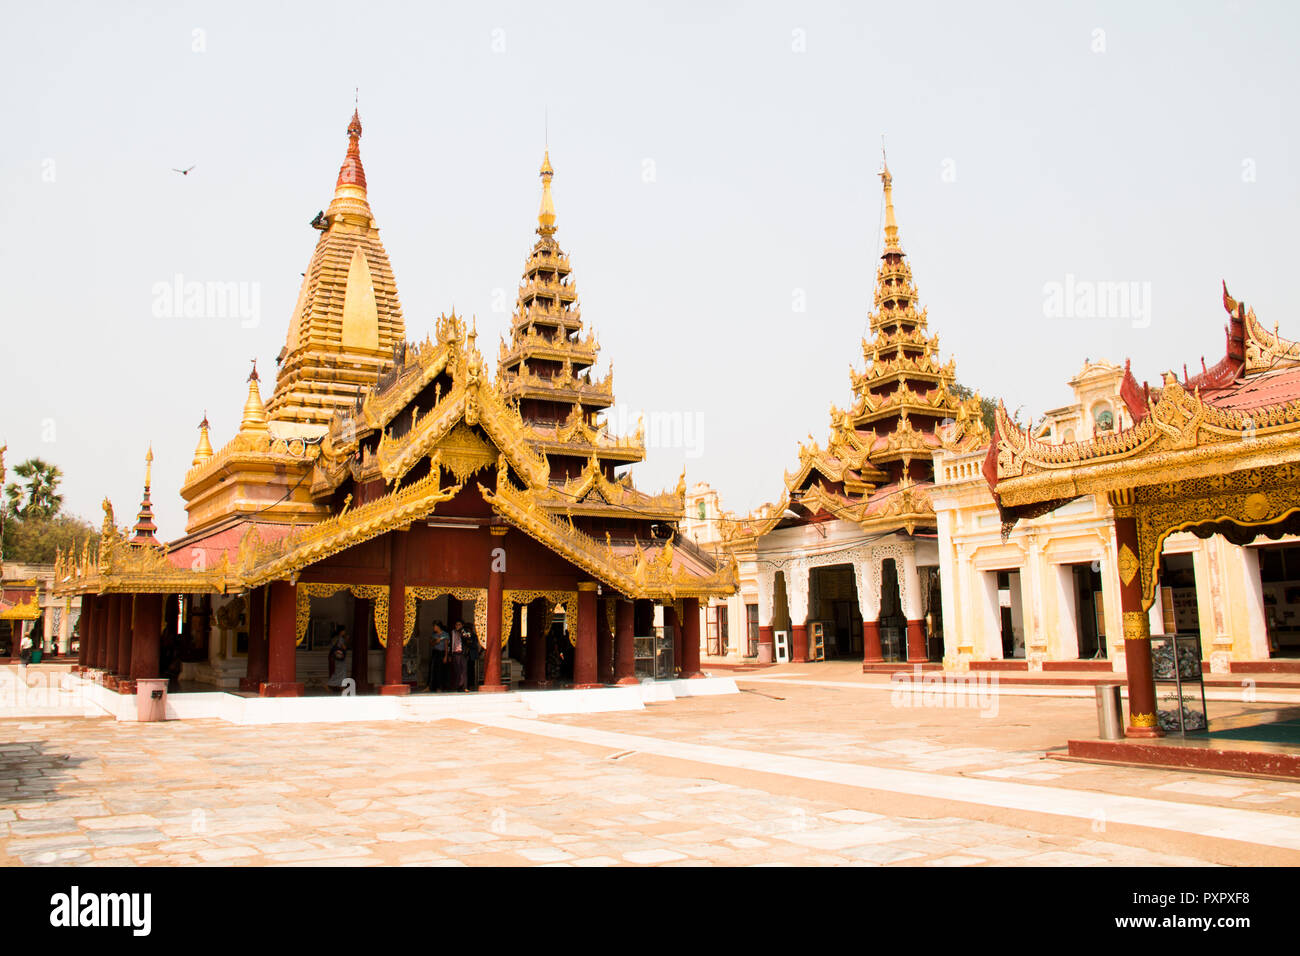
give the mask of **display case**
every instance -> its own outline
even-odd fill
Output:
[[[634,637],[634,672],[638,680],[650,679],[655,680],[673,679],[676,675],[676,668],[674,654],[674,629],[670,627],[656,627],[654,634]]]
[[[882,655],[885,661],[906,661],[903,642],[904,634],[903,628],[895,626],[882,626],[880,628],[880,635]]]
[[[1205,731],[1208,726],[1204,688],[1200,637],[1198,633],[1176,633],[1152,636],[1150,640],[1153,674],[1156,691],[1157,720],[1159,728],[1166,733],[1186,734]]]
[[[808,624],[808,661],[825,661],[826,638],[834,633],[833,622],[821,621],[813,621]]]

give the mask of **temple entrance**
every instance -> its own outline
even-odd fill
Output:
[[[1273,658],[1300,658],[1300,546],[1292,544],[1261,545],[1253,550],[1257,551],[1269,655]]]
[[[1020,570],[1016,568],[984,572],[986,603],[986,655],[991,659],[1025,659],[1026,653]]]
[[[1160,596],[1163,614],[1164,634],[1199,634],[1201,630],[1196,575],[1193,555],[1189,553],[1161,555],[1159,562]]]
[[[1101,574],[1094,562],[1056,565],[1060,585],[1061,622],[1060,653],[1064,656],[1074,649],[1079,660],[1106,660],[1107,654]]]
[[[373,607],[370,600],[357,598],[346,589],[327,596],[309,595],[309,614],[301,643],[297,647],[297,674],[307,693],[342,693],[363,694],[377,690],[383,678],[382,647],[379,643],[373,620]]]
[[[882,657],[886,662],[903,662],[907,661],[906,646],[906,618],[901,605],[896,562],[891,558],[885,558],[881,564],[881,586],[879,622]]]
[[[459,691],[459,667],[464,669],[464,686],[467,691],[475,691],[482,682],[486,655],[476,630],[476,601],[472,599],[458,599],[446,593],[427,598],[417,596],[415,600],[414,624],[411,636],[403,648],[403,679],[414,691],[434,693]],[[462,658],[459,664],[453,655],[453,629],[458,621],[462,624]],[[503,660],[503,677],[506,670]]]
[[[810,609],[809,620],[824,622],[824,653],[827,658],[847,658],[862,659],[862,622],[853,565],[849,564],[814,567],[810,573]]]

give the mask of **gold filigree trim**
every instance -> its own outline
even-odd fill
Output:
[[[475,635],[481,647],[486,648],[487,632],[487,590],[483,588],[424,586],[408,586],[405,590],[404,613],[404,631],[403,644],[407,643],[413,635],[418,607],[417,602],[421,600],[432,601],[444,595],[463,601],[474,601],[474,616]],[[454,623],[449,621],[448,626]]]
[[[299,583],[297,587],[296,624],[296,645],[302,645],[310,618],[312,597],[327,598],[343,590],[349,591],[355,598],[368,599],[374,601],[373,616],[380,645],[386,646],[389,610],[389,591],[388,586],[321,583]]]

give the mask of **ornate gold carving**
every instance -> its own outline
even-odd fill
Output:
[[[1148,728],[1157,726],[1157,716],[1153,713],[1132,713],[1130,716],[1130,725],[1134,727]]]
[[[1125,640],[1142,641],[1148,641],[1150,636],[1148,614],[1144,611],[1127,611],[1122,613],[1122,632]]]
[[[454,475],[458,483],[463,483],[474,474],[497,463],[497,453],[467,426],[460,424],[438,443],[438,452],[441,458],[441,465]]]
[[[1122,581],[1126,586],[1130,586],[1139,570],[1139,562],[1131,547],[1126,541],[1121,547],[1118,555],[1117,566]]]
[[[436,505],[455,496],[462,486],[440,487],[440,472],[435,466],[426,477],[407,488],[397,490],[363,506],[346,510],[331,518],[267,544],[262,544],[254,527],[245,534],[246,546],[241,544],[240,572],[247,586],[256,586],[277,579],[384,533],[406,527],[414,520],[432,513]]]

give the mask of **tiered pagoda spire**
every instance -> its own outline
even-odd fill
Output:
[[[523,420],[550,461],[552,481],[562,481],[580,475],[595,458],[603,475],[610,480],[617,465],[643,460],[644,451],[639,439],[625,442],[611,438],[596,417],[614,403],[611,369],[602,380],[592,376],[600,345],[594,333],[584,333],[570,261],[555,239],[557,218],[551,188],[554,172],[547,150],[540,170],[542,194],[536,231],[538,237],[526,262],[511,326],[511,341],[501,343],[497,379],[504,398],[517,403]]]
[[[142,499],[136,522],[133,528],[133,535],[129,541],[131,545],[161,547],[161,543],[156,536],[157,528],[153,519],[151,500],[151,471],[153,456],[151,445],[146,456],[146,472]]]
[[[405,328],[393,273],[368,201],[366,178],[360,155],[361,121],[355,111],[347,128],[348,144],[331,203],[311,224],[322,232],[307,268],[289,326],[274,392],[266,408],[274,434],[313,436],[324,432],[335,409],[350,405],[393,366],[393,350],[405,341]]]
[[[955,376],[955,362],[940,363],[938,335],[928,335],[926,310],[917,308],[918,292],[900,240],[892,193],[892,177],[886,162],[880,174],[885,200],[884,245],[877,273],[870,327],[874,338],[862,341],[866,372],[851,375],[854,403],[838,424],[850,426],[866,444],[872,464],[886,473],[891,482],[932,478],[931,452],[940,444],[940,429],[945,420],[955,422],[962,413],[962,402],[951,390]]]
[[[880,173],[885,201],[884,244],[877,272],[869,338],[862,339],[865,372],[850,371],[853,401],[848,409],[831,408],[831,432],[825,447],[815,442],[800,447],[798,468],[785,474],[785,497],[779,505],[768,505],[722,534],[733,541],[756,538],[787,520],[804,521],[827,515],[853,521],[865,529],[910,531],[934,521],[927,490],[933,480],[933,453],[941,447],[977,448],[990,439],[980,412],[979,396],[963,399],[954,394],[955,362],[940,362],[938,336],[928,334],[926,311],[917,307],[918,293],[901,244],[892,193],[892,176],[886,164]],[[787,519],[787,505],[799,518]]]

